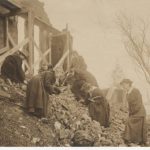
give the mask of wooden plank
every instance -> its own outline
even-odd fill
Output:
[[[0,50],[0,54],[2,54],[8,51],[9,49],[9,47],[5,46],[7,47],[5,47],[1,49]]]
[[[37,50],[39,51],[40,55],[42,55],[42,53],[39,47],[35,41],[34,40],[34,45]]]
[[[14,53],[20,49],[22,47],[28,43],[29,39],[27,38],[25,39],[20,43],[7,52],[1,56],[0,57],[0,63],[3,62],[6,57]]]
[[[51,27],[51,24],[46,23],[44,20],[42,20],[40,17],[37,16],[35,16],[36,21],[38,22],[36,25],[42,24],[41,23],[48,27],[48,28]],[[38,24],[38,23],[40,23]]]
[[[69,54],[69,51],[66,51],[66,52],[59,61],[55,66],[54,69],[55,70],[61,65]]]
[[[15,45],[16,47],[16,44],[12,37],[11,36],[9,32],[7,32],[8,39],[14,47]]]
[[[67,32],[67,37],[66,44],[66,48],[68,52],[67,63],[67,69],[69,73],[70,70],[70,53],[69,40],[69,32]]]
[[[6,8],[0,5],[0,14],[3,15],[8,14],[10,11]]]
[[[31,70],[30,71],[31,74],[33,74],[34,70],[34,68],[32,68],[32,65],[34,61],[34,43],[33,45],[34,39],[34,18],[33,13],[34,12],[30,11],[28,13],[28,30],[29,44],[29,65]]]
[[[48,49],[48,50],[44,52],[43,57],[42,55],[43,58],[47,56],[45,55],[49,55],[48,54],[51,50],[52,49]]]
[[[40,54],[41,58],[43,55],[43,54],[38,46],[34,40],[34,45]],[[46,59],[44,59],[42,60],[46,63],[48,63]],[[37,61],[37,63],[38,63],[38,62]]]
[[[62,32],[58,34],[52,35],[52,37],[56,37],[64,35],[66,35],[66,32],[62,31],[64,32]]]
[[[52,53],[51,49],[52,41],[52,33],[50,33],[49,36],[49,50],[50,48],[49,57],[49,62],[51,65],[52,61]]]
[[[12,4],[15,8],[16,6],[16,9],[20,8],[21,10],[22,6],[20,4],[20,0],[18,3],[18,0],[6,0],[11,3],[9,4]]]
[[[47,59],[44,59],[49,53],[51,50],[52,49],[49,49],[45,52],[44,53],[41,58],[32,65],[32,68],[34,68],[34,67],[37,63],[42,61],[43,60],[47,61],[46,60]],[[49,62],[45,62],[47,63]]]
[[[14,42],[14,41],[8,31],[8,37],[10,41],[14,48],[17,44]],[[30,68],[26,60],[24,60],[24,63],[27,68],[28,71],[30,71]]]
[[[8,28],[9,24],[8,26],[9,21],[8,23],[8,19],[9,18],[5,17],[6,23],[6,46],[9,47],[8,34]]]

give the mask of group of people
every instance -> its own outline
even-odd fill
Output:
[[[109,127],[110,123],[110,118],[109,120],[110,113],[110,109],[109,104],[102,91],[99,87],[97,82],[95,78],[88,71],[84,71],[72,69],[71,72],[67,73],[65,80],[66,84],[71,84],[71,90],[76,96],[77,100],[84,99],[84,103],[88,106],[89,114],[92,119],[98,121],[101,125],[105,127]],[[49,95],[54,94],[58,94],[61,92],[57,86],[55,86],[56,78],[52,65],[45,65],[40,69],[38,74],[32,77],[27,84],[26,97],[26,109],[29,114],[35,115],[39,117],[46,117],[48,112],[48,103]],[[142,144],[146,143],[147,139],[146,116],[146,112],[142,101],[142,97],[139,90],[133,87],[131,79],[124,79],[120,84],[122,88],[126,93],[126,99],[128,103],[129,113],[129,117],[126,123],[126,126],[124,134],[124,139],[126,143],[131,143]],[[12,81],[18,83],[23,83],[25,80],[25,74],[22,68],[22,61],[26,58],[24,54],[20,52],[14,54],[7,57],[3,63],[1,69],[1,75],[6,78],[8,78]]]

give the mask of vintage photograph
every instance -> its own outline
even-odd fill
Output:
[[[0,147],[103,147],[150,147],[150,39],[150,0],[0,0]]]

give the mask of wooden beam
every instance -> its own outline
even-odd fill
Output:
[[[43,54],[38,46],[34,40],[34,45],[40,54],[40,56],[43,56]],[[48,63],[46,59],[44,59],[42,60],[46,63]],[[37,63],[38,63],[38,62],[37,61]]]
[[[41,23],[48,27],[48,28],[51,27],[51,26],[52,25],[47,23],[37,16],[35,16],[35,20],[36,19],[35,21],[37,21],[41,24]],[[38,24],[37,23],[37,25],[38,25]]]
[[[34,43],[33,45],[34,39],[34,18],[33,13],[34,12],[30,11],[28,13],[28,30],[29,44],[29,65],[31,70],[30,71],[31,74],[33,74],[34,70],[34,68],[32,68],[32,65],[34,61]]]
[[[0,55],[8,51],[9,49],[9,47],[5,46],[7,47],[5,47],[1,49],[0,50]]]
[[[7,14],[11,11],[6,8],[0,5],[0,14],[3,15]]]
[[[0,63],[3,62],[6,57],[14,53],[20,49],[22,47],[28,43],[29,39],[27,37],[26,39],[21,42],[21,43],[17,45],[7,52],[1,56],[0,57]]]
[[[41,58],[32,65],[32,68],[34,68],[34,67],[37,63],[42,61],[43,59],[46,61],[46,59],[44,59],[47,55],[48,55],[51,50],[52,49],[49,49],[45,52],[44,53]],[[46,63],[48,63],[47,61]]]
[[[14,41],[8,31],[8,37],[10,41],[14,48],[17,44],[14,42]],[[25,61],[23,62],[27,68],[28,71],[30,71],[30,68],[27,62],[27,60],[23,60]]]
[[[52,49],[48,49],[48,50],[44,52],[43,57],[42,55],[43,58],[47,56],[45,55],[49,55],[48,54],[51,50]]]
[[[55,70],[61,65],[69,54],[69,51],[66,51],[66,52],[59,61],[55,66],[54,69]]]
[[[16,44],[12,37],[11,36],[9,32],[7,32],[7,35],[9,40],[13,46],[13,47],[17,45]]]
[[[52,35],[52,37],[56,37],[64,35],[66,35],[66,32],[62,31],[64,32],[62,32],[58,34]]]
[[[49,57],[49,62],[51,65],[52,61],[52,53],[51,49],[52,41],[52,33],[50,33],[49,36],[49,50],[50,48]]]
[[[69,73],[70,69],[70,53],[69,40],[69,32],[67,32],[67,36],[66,45],[67,48],[66,48],[68,52],[67,63],[67,69]]]
[[[37,50],[39,51],[40,55],[42,55],[42,53],[39,47],[35,41],[34,40],[34,45]]]
[[[8,19],[9,18],[5,17],[6,23],[6,46],[9,47],[8,34],[8,28],[9,24]]]
[[[66,24],[66,36],[67,34],[66,43],[66,51],[68,51],[67,64],[67,70],[69,73],[70,69],[70,46],[69,45],[70,41],[70,37],[68,29],[68,24]]]

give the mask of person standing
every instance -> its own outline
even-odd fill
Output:
[[[147,140],[147,136],[146,113],[142,100],[142,96],[139,90],[138,89],[133,87],[132,85],[132,81],[129,79],[123,79],[120,84],[126,92],[126,97],[128,104],[129,113],[129,117],[126,124],[124,135],[124,139],[127,144],[133,143],[138,144],[146,144]]]

